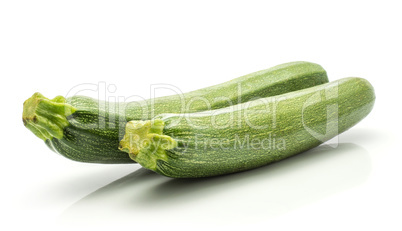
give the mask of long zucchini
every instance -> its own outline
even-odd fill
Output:
[[[36,93],[24,103],[23,119],[24,125],[45,142],[50,149],[70,159],[83,162],[102,163],[134,163],[126,153],[118,150],[119,141],[124,134],[124,127],[127,121],[134,120],[147,120],[161,113],[174,113],[195,112],[226,107],[231,105],[249,101],[256,98],[276,95],[310,87],[328,82],[325,70],[319,65],[307,62],[293,62],[276,66],[272,68],[246,75],[221,84],[194,91],[181,95],[175,95],[157,98],[139,102],[121,103],[100,102],[96,99],[82,96],[75,96],[65,99],[61,95],[51,100],[38,93]]]
[[[314,147],[348,129],[364,118],[372,109],[375,99],[374,89],[369,82],[361,78],[346,78],[340,80],[314,87],[237,105],[227,108],[195,113],[181,114],[162,114],[151,120],[143,121],[131,121],[127,123],[125,136],[121,141],[120,149],[128,153],[130,157],[144,167],[166,176],[177,178],[205,177],[242,171],[258,167],[281,160]]]

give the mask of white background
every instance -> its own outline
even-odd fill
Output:
[[[157,1],[0,1],[0,31],[1,121],[1,226],[14,230],[24,228],[34,229],[47,227],[86,230],[96,226],[98,230],[170,227],[193,229],[215,226],[245,229],[264,228],[274,230],[401,230],[402,191],[401,187],[402,161],[399,106],[401,98],[402,18],[401,9],[397,1],[274,1]],[[74,86],[85,83],[115,85],[113,96],[138,96],[150,98],[150,84],[167,83],[176,86],[185,92],[220,83],[236,77],[283,63],[298,60],[317,62],[326,69],[331,80],[352,76],[363,77],[370,81],[376,90],[377,99],[372,113],[355,127],[339,136],[340,145],[337,149],[319,148],[273,165],[242,173],[200,180],[174,180],[151,173],[135,165],[104,165],[73,162],[52,152],[21,123],[22,103],[37,91],[51,98],[57,95],[65,95]],[[162,95],[172,92],[158,92]]]

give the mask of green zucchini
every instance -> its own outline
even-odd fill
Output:
[[[249,74],[221,84],[194,91],[181,95],[175,95],[157,98],[138,102],[122,103],[103,102],[96,99],[83,96],[75,96],[65,99],[61,95],[51,100],[38,93],[36,93],[24,103],[23,118],[25,126],[46,143],[50,149],[70,159],[82,162],[103,163],[134,163],[126,153],[118,150],[119,141],[124,134],[124,128],[127,121],[134,120],[148,120],[161,113],[175,113],[194,112],[221,108],[240,103],[249,101],[259,97],[267,97],[310,87],[328,82],[325,70],[319,65],[307,62],[293,62],[276,66],[272,68]]]
[[[206,177],[237,172],[255,168],[289,157],[317,146],[353,126],[369,114],[375,101],[375,96],[373,88],[367,80],[360,78],[346,78],[340,80],[314,87],[237,105],[227,108],[195,113],[181,114],[162,114],[151,120],[143,121],[131,121],[127,123],[125,136],[120,143],[120,149],[128,153],[132,159],[144,167],[166,176],[177,178],[183,178]]]

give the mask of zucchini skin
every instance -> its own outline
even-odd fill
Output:
[[[374,104],[375,98],[374,89],[367,80],[360,78],[347,78],[314,87],[267,98],[267,102],[274,102],[276,107],[275,114],[270,104],[256,102],[252,104],[244,103],[230,108],[198,113],[191,113],[183,115],[171,114],[163,114],[150,121],[143,132],[137,121],[131,121],[127,124],[126,133],[121,142],[121,149],[129,153],[132,158],[143,166],[165,176],[176,178],[189,178],[206,177],[243,171],[255,168],[284,159],[315,147],[352,127],[369,114]],[[141,137],[140,141],[146,145],[138,146],[138,139],[133,141],[132,136]]]
[[[72,160],[83,162],[111,164],[120,163],[135,163],[126,153],[119,150],[119,141],[123,137],[125,124],[131,120],[148,120],[161,113],[188,113],[221,108],[248,101],[256,98],[277,95],[329,82],[325,71],[320,65],[308,62],[293,62],[276,66],[271,68],[246,75],[224,83],[183,94],[183,99],[178,95],[167,96],[139,102],[121,103],[100,102],[96,99],[83,96],[76,96],[66,99],[66,103],[74,108],[74,112],[66,117],[69,125],[62,127],[63,135],[44,139],[48,147],[54,151]],[[205,101],[196,99],[205,99],[210,105],[205,104]],[[239,94],[239,85],[242,89]],[[189,106],[183,108],[183,104]]]

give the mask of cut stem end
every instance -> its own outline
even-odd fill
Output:
[[[158,118],[154,120],[140,121],[135,120],[129,121],[126,125],[124,138],[120,142],[119,149],[129,154],[130,158],[142,165],[144,167],[155,171],[157,166],[157,160],[167,160],[166,150],[172,149],[177,147],[177,142],[171,137],[163,134],[164,122]]]
[[[54,137],[59,139],[63,137],[63,128],[70,124],[66,118],[77,110],[74,107],[66,103],[66,99],[62,96],[58,96],[51,100],[45,97],[41,93],[36,93],[24,102],[23,107],[23,112],[22,119],[25,126],[30,130],[38,137],[43,140],[51,139]]]

